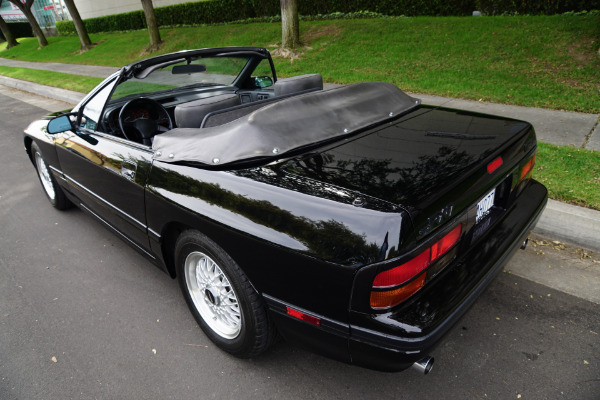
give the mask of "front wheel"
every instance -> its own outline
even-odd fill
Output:
[[[266,350],[273,341],[274,329],[269,319],[262,299],[252,286],[244,273],[231,257],[213,241],[199,232],[190,230],[183,233],[177,241],[175,250],[178,280],[185,299],[192,313],[205,334],[221,349],[241,358],[248,358],[257,356]]]
[[[48,199],[53,206],[54,207],[60,210],[64,210],[69,208],[73,205],[66,196],[52,175],[43,157],[39,147],[34,141],[31,146],[31,151],[40,182]]]

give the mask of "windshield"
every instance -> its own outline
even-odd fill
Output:
[[[154,67],[138,72],[129,79],[119,84],[112,96],[112,100],[134,95],[138,96],[186,87],[198,87],[218,85],[232,85],[248,63],[250,57],[206,57],[202,58],[173,60],[158,67]]]

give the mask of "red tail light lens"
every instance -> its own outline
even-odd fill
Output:
[[[434,244],[431,248],[431,262],[435,261],[449,250],[459,241],[462,230],[462,225],[459,225],[447,234],[440,240]]]
[[[500,167],[503,163],[503,161],[501,157],[498,157],[487,166],[487,170],[489,174],[493,173],[494,171]]]
[[[422,271],[430,264],[431,256],[431,249],[428,249],[419,255],[407,262],[395,268],[380,273],[374,278],[373,286],[382,288],[387,287],[396,286],[405,282],[417,275]]]
[[[520,177],[520,181],[524,180],[526,177],[527,179],[531,178],[532,173],[535,162],[536,155],[533,155],[531,159],[524,165],[521,171]]]
[[[397,267],[382,272],[377,275],[373,282],[373,289],[383,289],[394,288],[389,290],[375,290],[371,291],[370,304],[372,308],[379,309],[391,307],[396,305],[407,299],[423,287],[427,274],[422,272],[432,263],[446,253],[459,242],[462,231],[462,224],[460,224],[433,245],[412,259]],[[414,277],[418,277],[411,281]]]

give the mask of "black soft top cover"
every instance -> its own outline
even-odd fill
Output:
[[[289,151],[308,145],[351,134],[359,130],[376,125],[410,111],[419,105],[420,101],[407,95],[395,86],[388,83],[360,83],[323,91],[318,91],[300,95],[269,104],[245,116],[223,125],[207,128],[177,128],[163,134],[155,136],[153,144],[154,159],[166,162],[193,162],[216,166],[258,158],[271,157],[276,158]]]

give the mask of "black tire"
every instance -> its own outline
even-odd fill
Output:
[[[50,171],[39,147],[34,141],[31,146],[31,153],[35,168],[39,179],[45,194],[52,206],[59,210],[64,210],[69,208],[73,205],[56,181],[56,180]]]
[[[262,298],[255,290],[244,273],[232,258],[212,240],[198,231],[189,230],[182,233],[176,242],[175,253],[178,280],[185,299],[196,320],[206,335],[221,349],[240,358],[248,358],[255,357],[267,350],[274,340],[275,330],[269,318]]]

